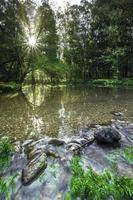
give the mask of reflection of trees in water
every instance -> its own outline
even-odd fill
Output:
[[[61,136],[70,134],[87,125],[91,123],[99,123],[108,121],[113,118],[111,113],[113,110],[127,112],[127,116],[131,116],[133,94],[127,90],[122,91],[117,89],[116,90],[104,88],[95,88],[91,89],[85,88],[67,88],[65,87],[61,88],[45,87],[42,85],[38,86],[30,87],[29,86],[25,88],[25,94],[14,95],[10,97],[4,96],[0,96],[0,133],[3,133],[15,135],[19,138],[42,137],[45,135],[56,137],[57,135]]]
[[[42,133],[41,132],[45,134],[60,135],[68,134],[89,123],[105,121],[111,119],[110,112],[114,109],[121,109],[120,105],[122,104],[118,101],[116,103],[116,98],[122,101],[121,97],[123,94],[121,90],[116,90],[104,88],[94,88],[96,89],[80,88],[77,89],[73,88],[49,88],[45,89],[41,88],[37,90],[42,92],[36,92],[34,96],[35,98],[33,102],[36,102],[36,99],[41,100],[39,108],[34,106],[34,111],[36,118],[36,126],[33,130],[39,134]],[[43,121],[39,124],[40,119]],[[39,131],[36,130],[41,130]]]
[[[40,106],[45,100],[46,97],[49,92],[49,88],[42,85],[26,85],[25,87],[24,85],[22,92],[23,90],[23,93],[25,96],[28,102],[34,107]]]
[[[32,113],[31,122],[33,125],[32,131],[31,135],[43,134],[54,135],[54,136],[58,134],[58,128],[60,121],[59,119],[58,121],[58,113],[60,108],[61,96],[61,92],[59,88],[45,87],[47,86],[40,85],[36,85],[34,86],[27,86],[23,89],[24,95],[25,93],[26,98],[31,106],[33,111]]]

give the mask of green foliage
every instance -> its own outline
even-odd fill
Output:
[[[115,175],[109,171],[105,171],[101,174],[94,172],[92,168],[88,168],[90,169],[85,173],[79,163],[79,158],[75,157],[72,161],[71,166],[73,176],[72,177],[70,183],[70,190],[68,194],[66,195],[66,199],[70,200],[71,199],[73,200],[79,198],[85,200],[83,199],[94,200],[106,200],[110,197],[112,196],[115,200],[125,200],[131,197],[132,199],[133,195],[133,189],[132,191],[133,185],[133,179],[123,176],[119,176]]]
[[[10,165],[12,155],[15,151],[15,149],[9,138],[5,137],[3,137],[0,142],[0,156],[1,154],[0,159],[0,174],[1,174],[7,170],[7,169]],[[17,174],[14,176],[12,176],[4,178],[0,177],[0,196],[4,196],[7,200],[10,200],[11,198],[11,196],[15,188],[15,183],[17,175]]]
[[[95,79],[121,79],[133,77],[133,36],[132,32],[133,16],[133,2],[130,0],[122,1],[115,0],[109,1],[97,0],[89,2],[85,0],[81,1],[80,5],[67,5],[65,11],[58,11],[57,17],[48,0],[41,0],[42,4],[37,7],[35,1],[31,0],[20,1],[18,0],[11,0],[9,1],[1,0],[0,11],[0,76],[1,81],[9,82],[13,81],[22,83],[26,75],[30,72],[41,68],[46,73],[51,76],[51,80],[63,81],[67,78],[67,82],[76,83],[80,81],[86,83],[90,80]],[[101,82],[99,83],[108,86],[121,85],[121,81],[108,81]],[[32,48],[28,43],[28,38],[34,35],[37,40],[35,48]],[[127,86],[133,86],[133,81],[122,81],[122,85]],[[34,77],[32,77],[32,83],[34,83]]]
[[[23,58],[22,46],[22,42],[21,40],[23,36],[21,22],[19,13],[20,5],[21,4],[19,0],[11,0],[9,1],[1,0],[0,9],[0,79],[3,81],[21,81],[22,67],[23,63],[22,56]],[[24,67],[23,65],[23,69],[24,71]]]
[[[4,181],[1,177],[0,180],[0,196],[3,196],[7,199],[5,200],[11,200],[12,193],[15,191],[15,187],[16,183],[15,185],[16,181],[17,175],[13,176],[11,176],[5,180]]]
[[[21,88],[21,84],[13,82],[9,82],[7,83],[0,83],[0,90],[4,91],[5,92],[19,91]]]
[[[5,137],[3,137],[0,142],[0,156],[1,154],[0,159],[0,172],[2,172],[6,170],[10,164],[12,154],[15,152],[15,149],[9,138]]]
[[[123,155],[126,160],[130,163],[133,164],[133,147],[129,147],[125,149],[124,150]]]
[[[133,50],[132,46],[133,46],[132,26],[133,18],[131,14],[133,11],[133,3],[131,0],[123,1],[114,0],[110,1],[97,0],[89,2],[85,1],[81,1],[81,3],[78,7],[77,5],[73,6],[68,5],[67,9],[65,11],[64,16],[62,13],[59,26],[62,31],[64,26],[65,33],[62,33],[61,38],[64,38],[60,41],[64,44],[63,54],[63,58],[65,62],[71,66],[70,71],[71,75],[73,79],[80,78],[84,81],[91,79],[103,79],[120,78],[133,77],[133,61],[132,56]]]
[[[0,142],[0,151],[1,157],[5,157],[9,156],[13,153],[14,153],[15,150],[14,147],[11,142],[9,138],[5,137],[3,137]]]
[[[123,86],[132,87],[133,85],[133,80],[131,79],[125,79],[121,80],[115,79],[95,79],[97,80],[93,80],[92,83],[94,86],[98,86],[96,85],[100,86],[113,87],[115,87]]]

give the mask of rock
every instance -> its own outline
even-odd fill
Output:
[[[71,141],[67,143],[67,146],[71,145],[70,146],[72,145],[70,144],[74,144],[81,145],[82,144],[80,140],[79,139],[75,140],[77,139],[73,140],[71,140]]]
[[[87,132],[82,134],[82,136],[86,141],[88,146],[89,145],[93,143],[95,139],[94,136],[94,132],[93,131],[89,131]]]
[[[52,139],[47,143],[50,144],[57,145],[58,146],[66,144],[65,143],[63,140],[54,138]]]
[[[81,147],[81,145],[73,144],[70,146],[69,147],[70,152],[71,151],[75,151],[80,149]]]
[[[124,115],[124,113],[122,112],[115,112],[117,113],[113,113],[113,115],[120,117]]]
[[[131,164],[131,165],[123,161],[122,161],[120,162],[119,162],[117,167],[118,173],[122,176],[127,176],[133,178],[133,164]]]
[[[87,135],[89,136],[84,136],[84,139],[86,139],[88,143],[89,140],[90,142],[94,140],[95,139],[93,134],[93,136],[91,135]]]
[[[79,141],[81,145],[83,145],[87,143],[88,141],[88,137],[87,139],[85,138],[81,138]]]
[[[44,170],[46,169],[47,165],[47,157],[45,153],[40,154],[42,155],[38,155],[31,161],[29,163],[22,171],[22,184],[24,185],[28,185],[35,181],[43,171]]]
[[[102,127],[102,126],[98,124],[94,126],[96,127],[94,128],[101,129]]]
[[[32,160],[38,155],[42,154],[44,152],[43,149],[34,149],[30,152],[28,152],[27,157],[28,160]]]
[[[71,151],[78,149],[76,148],[81,148],[81,144],[70,142],[72,143],[67,144],[67,147],[71,150],[73,150]]]
[[[47,145],[45,151],[45,152],[47,156],[51,156],[55,158],[58,158],[59,156],[57,153],[56,147],[51,145]]]
[[[82,132],[80,135],[81,137],[86,139],[87,138],[93,137],[94,139],[94,131],[90,130],[86,132]]]
[[[70,141],[67,145],[69,147],[74,146],[72,145],[79,147],[79,148],[85,145],[88,145],[93,143],[94,141],[94,136],[92,137],[90,136],[86,137],[88,136],[85,137],[84,135],[84,138],[82,138],[75,140]]]
[[[28,139],[30,140],[26,140],[22,145],[22,147],[25,147],[31,144],[33,141],[32,139]]]
[[[118,142],[121,138],[121,136],[119,132],[115,129],[111,127],[106,127],[108,128],[103,128],[102,130],[98,130],[94,135],[95,138],[98,143],[108,143],[110,144]]]
[[[59,158],[59,155],[55,152],[51,150],[46,150],[45,152],[47,156],[50,156],[54,158]]]

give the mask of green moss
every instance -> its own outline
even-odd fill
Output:
[[[4,82],[0,83],[0,91],[5,92],[9,92],[20,91],[21,89],[21,84],[13,82],[9,82],[5,83],[6,82],[2,83]]]
[[[101,174],[94,172],[92,168],[89,168],[87,172],[84,172],[80,164],[79,163],[79,158],[74,158],[71,163],[72,177],[70,183],[70,189],[68,193],[65,198],[65,200],[73,200],[78,198],[78,197],[82,200],[86,199],[87,200],[106,200],[110,197],[112,196],[115,200],[125,200],[129,198],[133,198],[133,189],[132,191],[133,185],[133,179],[130,178],[125,176],[118,176],[114,174],[109,171],[105,171]]]

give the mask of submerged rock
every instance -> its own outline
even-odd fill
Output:
[[[118,131],[115,129],[111,127],[105,127],[107,128],[103,128],[102,130],[97,131],[94,135],[95,138],[98,143],[108,143],[110,144],[118,142],[121,138],[121,136],[119,132],[120,131]]]
[[[119,117],[124,116],[124,113],[122,112],[114,112],[116,113],[112,113],[113,115]]]
[[[47,165],[47,157],[45,153],[40,154],[42,155],[38,155],[31,161],[30,161],[28,165],[23,169],[22,174],[22,184],[24,185],[28,185],[35,181],[43,171],[44,170],[46,169]]]

